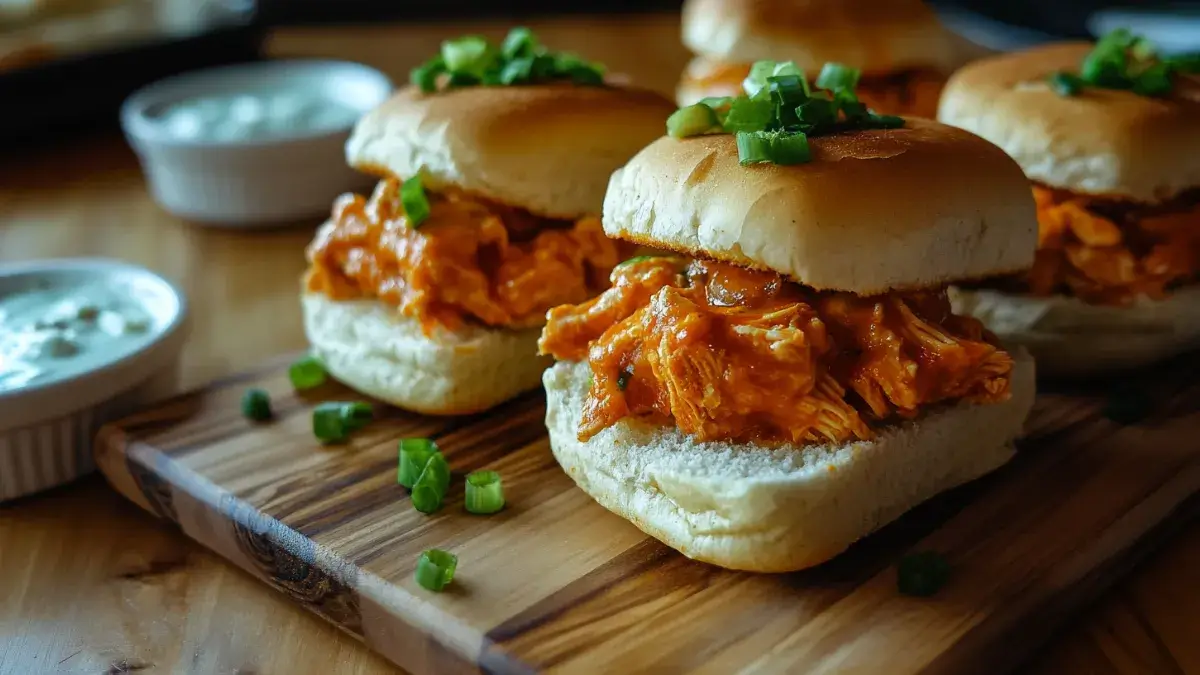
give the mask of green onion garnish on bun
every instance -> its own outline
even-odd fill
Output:
[[[668,135],[678,138],[710,134],[735,134],[741,165],[767,163],[790,165],[806,163],[813,159],[807,140],[811,137],[847,131],[899,128],[905,124],[902,117],[876,114],[860,102],[854,92],[862,71],[837,63],[826,63],[811,87],[804,72],[791,62],[758,61],[754,64],[743,84],[745,94],[737,97],[707,98],[696,104],[679,109],[667,121]]]
[[[554,52],[543,46],[528,28],[518,27],[511,30],[498,46],[479,36],[466,36],[443,42],[440,53],[411,71],[410,82],[424,92],[429,93],[467,86],[495,86],[528,85],[558,82],[567,82],[580,86],[604,86],[604,67],[567,52]]]

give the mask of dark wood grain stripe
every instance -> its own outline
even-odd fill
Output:
[[[1027,660],[1071,616],[1118,578],[1132,569],[1189,520],[1200,514],[1200,496],[1194,492],[1197,468],[1193,466],[1190,477],[1172,477],[1168,482],[1184,480],[1193,486],[1193,494],[1173,508],[1142,535],[1118,547],[1077,579],[1053,593],[1029,596],[1031,603],[1015,600],[989,616],[989,621],[977,625],[931,663],[923,672],[932,675],[962,673],[981,662],[987,663],[998,672],[1007,672],[1015,669]],[[1018,622],[1023,637],[1020,642],[1007,641],[1002,638],[1014,629]],[[1131,517],[1124,513],[1121,518]]]

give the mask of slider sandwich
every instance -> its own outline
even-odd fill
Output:
[[[1058,44],[986,59],[961,69],[949,82],[939,109],[939,119],[977,134],[1001,147],[1020,164],[1031,182],[1038,209],[1039,247],[1030,271],[955,288],[956,308],[981,318],[1002,338],[1028,346],[1043,373],[1081,375],[1139,366],[1200,345],[1200,78],[1200,58],[1161,58],[1150,44],[1120,30],[1093,45],[1084,43]]]
[[[756,128],[729,134],[728,121],[756,97],[741,96],[726,110],[683,109],[669,120],[669,135],[652,143],[612,176],[602,212],[606,235],[672,253],[629,260],[614,268],[611,288],[592,300],[553,308],[540,341],[541,351],[559,360],[544,376],[551,449],[567,473],[598,502],[689,557],[729,568],[766,572],[797,570],[821,563],[926,499],[995,469],[1008,460],[1034,396],[1033,359],[1000,343],[979,321],[952,313],[945,291],[946,283],[1027,268],[1036,244],[1035,207],[1019,168],[1001,150],[971,134],[928,120],[879,116],[863,110],[850,86],[858,73],[830,64],[822,78],[828,91],[808,91],[799,78],[777,77],[765,89],[778,114]]]
[[[934,117],[939,93],[949,73],[964,61],[964,42],[941,25],[932,11],[921,0],[809,0],[803,3],[786,0],[687,0],[683,12],[683,43],[696,55],[686,68],[676,93],[679,105],[688,105],[706,97],[738,96],[754,62],[762,60],[792,61],[804,72],[815,73],[826,62],[841,62],[864,72],[858,88],[859,99],[869,106],[887,113]]]
[[[348,194],[337,199],[330,218],[307,249],[310,265],[304,281],[303,307],[306,332],[313,349],[334,377],[362,392],[404,408],[431,414],[465,414],[485,409],[537,386],[549,360],[536,355],[536,342],[548,308],[565,303],[583,302],[606,288],[612,267],[629,254],[629,246],[605,237],[598,217],[608,176],[657,135],[674,106],[654,93],[605,85],[601,69],[572,55],[547,51],[526,30],[516,28],[499,48],[475,37],[446,42],[440,55],[413,72],[413,84],[360,120],[345,148],[351,166],[382,177],[371,197]]]

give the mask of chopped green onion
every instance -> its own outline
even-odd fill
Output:
[[[410,82],[419,88],[422,92],[429,93],[436,91],[438,77],[448,72],[445,61],[440,54],[418,67],[413,69],[410,74]]]
[[[408,489],[413,488],[432,456],[439,452],[437,445],[430,439],[422,438],[402,439],[399,444],[399,456],[398,483]]]
[[[347,438],[349,431],[346,427],[345,420],[342,413],[343,404],[338,402],[324,402],[315,407],[312,414],[312,428],[314,436],[323,443],[337,443],[343,441]]]
[[[327,379],[327,373],[322,363],[316,356],[308,355],[292,363],[289,367],[288,376],[292,386],[295,390],[302,391],[314,388],[324,384]]]
[[[901,594],[918,597],[928,597],[934,595],[950,579],[950,565],[941,554],[933,551],[923,551],[904,556],[899,562],[897,575],[898,589]]]
[[[758,131],[760,132],[737,132],[736,139],[740,163],[744,166],[759,163],[773,163],[783,165],[790,165],[804,163],[812,159],[806,135],[800,132]]]
[[[419,558],[415,574],[416,581],[422,587],[433,592],[440,592],[452,581],[456,570],[458,560],[456,555],[438,549],[430,549],[423,552]]]
[[[815,84],[818,88],[833,92],[846,91],[853,91],[857,85],[862,71],[837,63],[830,62],[825,64],[817,78]]]
[[[903,128],[905,122],[902,117],[893,115],[883,115],[872,112],[868,116],[868,128],[885,129]]]
[[[816,127],[820,127],[836,123],[838,111],[838,105],[834,102],[827,99],[813,97],[794,109],[798,120],[802,123]]]
[[[402,184],[400,190],[400,200],[407,218],[408,225],[414,229],[419,228],[430,215],[430,205],[425,193],[421,178],[419,174],[406,179]]]
[[[533,66],[535,61],[534,57],[522,57],[511,61],[504,67],[500,74],[500,83],[507,85],[528,82],[531,78]]]
[[[467,476],[465,492],[465,507],[468,512],[483,515],[495,513],[503,509],[505,502],[500,475],[494,471],[476,471]]]
[[[774,112],[774,105],[769,100],[757,100],[741,97],[734,100],[723,125],[725,130],[734,133],[744,131],[750,132],[766,130],[772,121]]]
[[[680,138],[705,134],[720,126],[715,112],[704,104],[695,104],[679,109],[667,118],[667,132],[671,137]]]
[[[476,73],[482,73],[487,64],[489,53],[489,46],[487,40],[480,36],[466,36],[451,40],[443,41],[441,48],[441,55],[448,70],[453,73],[465,72]]]
[[[733,97],[706,97],[701,99],[698,103],[707,106],[715,111],[724,108],[728,108],[736,98]]]
[[[738,132],[735,136],[739,159],[739,163],[744,166],[751,164],[770,162],[770,136],[768,132],[760,131],[756,132]]]
[[[752,65],[749,73],[743,82],[743,89],[747,95],[753,98],[758,95],[761,91],[767,87],[767,78],[775,75],[776,62],[763,60],[756,62]]]
[[[411,498],[414,508],[423,513],[432,513],[441,508],[450,480],[450,472],[448,464],[441,453],[437,452],[431,455],[419,477],[415,482],[412,489]]]
[[[351,432],[357,430],[367,425],[373,418],[373,408],[369,403],[361,402],[342,403],[341,413],[346,431]]]
[[[269,396],[263,389],[249,389],[244,393],[241,404],[243,415],[247,418],[254,421],[264,421],[268,420],[272,417],[272,413]]]
[[[811,160],[811,152],[807,137],[804,133],[779,133],[772,139],[770,153],[772,162],[779,165],[792,165],[806,163]]]
[[[1072,74],[1060,71],[1052,74],[1048,79],[1048,83],[1055,92],[1062,96],[1072,96],[1076,95],[1082,90],[1084,83],[1079,77]]]
[[[1152,97],[1162,96],[1170,93],[1173,87],[1171,68],[1167,63],[1157,63],[1146,68],[1133,81],[1133,91],[1140,95]]]
[[[505,59],[515,59],[533,56],[539,48],[539,43],[531,30],[525,27],[514,27],[508,33],[501,46],[501,53]]]

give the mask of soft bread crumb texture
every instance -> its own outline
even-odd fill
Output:
[[[1036,358],[1040,374],[1051,376],[1078,376],[1099,375],[1145,366],[1200,347],[1200,285],[1180,289],[1163,301],[1142,299],[1129,306],[1090,305],[1077,298],[1059,295],[1044,297],[1021,296],[988,289],[949,288],[949,296],[955,313],[975,316],[1007,343],[1021,345]]]
[[[765,165],[740,166],[734,136],[717,135],[678,139],[666,137],[652,143],[612,176],[604,203],[603,222],[606,234],[646,245],[774,271],[810,287],[872,295],[894,290],[938,287],[950,281],[981,278],[1020,270],[1032,265],[1037,241],[1036,209],[1029,186],[1019,167],[1001,150],[972,134],[927,120],[908,117],[904,128],[838,134],[812,139],[813,162],[790,166]]]
[[[626,418],[583,443],[576,436],[591,373],[587,363],[561,362],[545,372],[543,380],[547,393],[547,423],[553,452],[569,476],[600,504],[687,556],[727,568],[761,572],[782,572],[807,568],[834,557],[855,542],[934,495],[994,470],[1013,456],[1012,444],[1032,406],[1034,395],[1034,361],[1024,351],[1016,351],[1010,401],[988,405],[960,403],[886,429],[876,439],[837,446],[822,445],[769,447],[723,442],[698,442],[677,430]]]
[[[536,355],[540,327],[514,331],[468,326],[454,332],[442,329],[427,337],[416,320],[400,315],[396,309],[373,300],[334,301],[321,294],[309,294],[302,296],[305,331],[313,350],[333,377],[357,391],[402,408],[426,414],[447,415],[467,414],[485,410],[538,386],[542,372],[552,361]]]
[[[1175,90],[1167,97],[1153,98],[1122,91],[1087,87],[1076,96],[1059,96],[1046,82],[1046,77],[1056,71],[1076,72],[1091,47],[1090,43],[1060,43],[1020,52],[989,57],[962,68],[948,82],[939,105],[938,120],[973,132],[1000,147],[1018,162],[1029,178],[1047,185],[1086,194],[1113,196],[1149,203],[1165,200],[1200,184],[1200,84],[1192,78],[1178,78]]]

